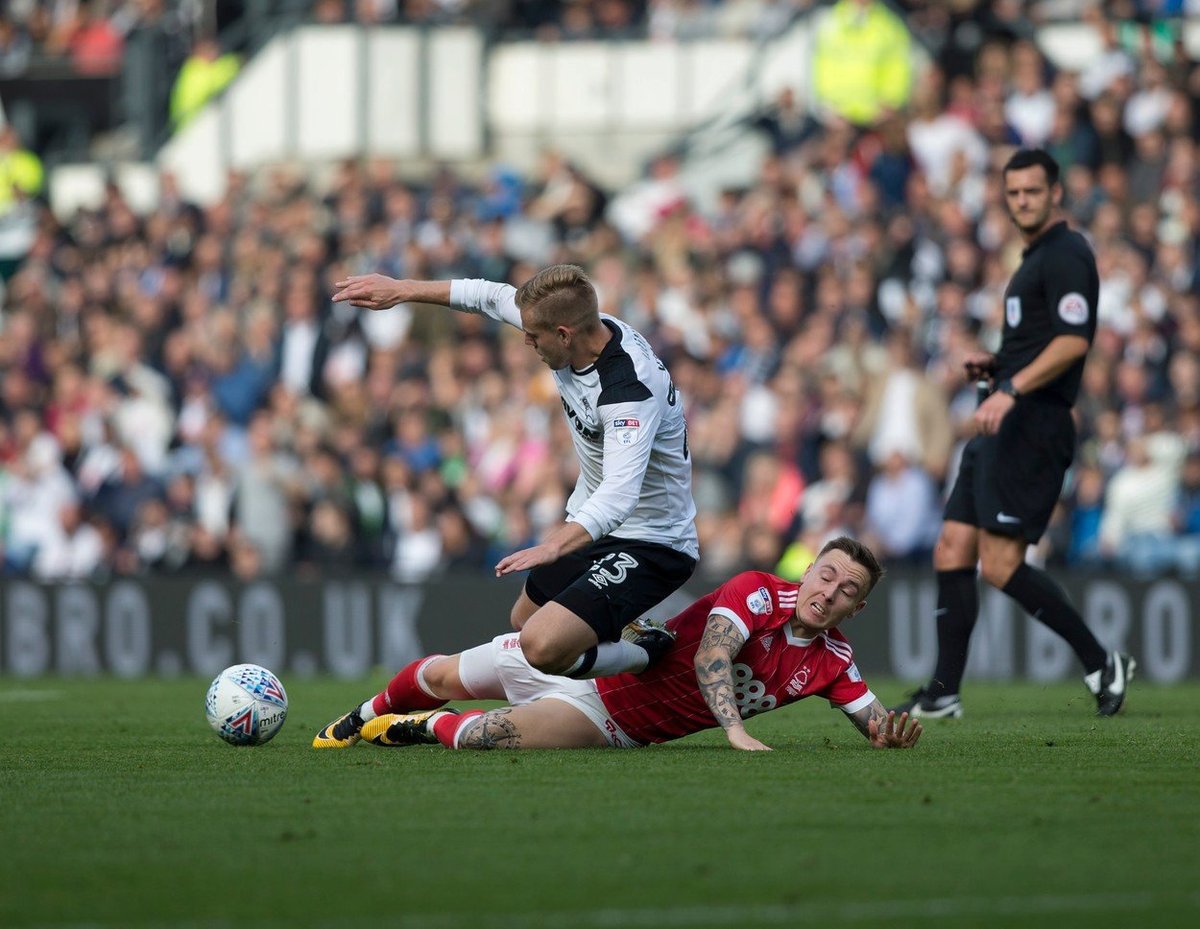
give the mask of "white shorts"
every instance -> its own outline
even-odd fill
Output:
[[[519,633],[509,633],[495,638],[491,644],[493,664],[510,704],[516,706],[529,704],[540,699],[555,699],[571,705],[589,718],[603,734],[613,747],[634,748],[640,746],[626,735],[609,715],[598,693],[594,682],[544,674],[527,663],[520,646]]]

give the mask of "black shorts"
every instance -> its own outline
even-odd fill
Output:
[[[1061,492],[1064,477],[1074,456],[1076,437],[1073,418],[1068,408],[1026,401],[1020,402],[1004,417],[998,435],[975,437],[965,447],[956,482],[945,505],[944,518],[969,524],[999,534],[1023,538],[1030,543],[1036,542],[1044,533]]]
[[[601,642],[618,640],[624,627],[673,593],[693,574],[697,561],[690,556],[660,544],[610,537],[605,537],[550,564],[534,568],[526,578],[525,594],[539,607],[552,600],[579,616],[594,630]]]

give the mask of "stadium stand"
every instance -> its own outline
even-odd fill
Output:
[[[1164,4],[911,2],[897,6],[933,64],[913,77],[910,91],[846,122],[833,107],[798,113],[786,94],[752,122],[771,145],[752,183],[723,190],[712,207],[689,198],[670,154],[655,160],[641,184],[611,191],[553,151],[530,176],[498,164],[478,182],[446,166],[416,183],[386,160],[345,161],[322,182],[285,166],[230,178],[219,203],[190,204],[166,174],[157,207],[139,214],[113,184],[99,207],[59,219],[17,177],[0,216],[3,329],[0,333],[0,524],[5,572],[54,579],[127,573],[232,570],[239,575],[386,568],[405,581],[444,571],[485,571],[558,517],[575,476],[569,436],[547,373],[515,332],[410,306],[376,315],[329,303],[332,281],[367,270],[414,278],[483,277],[521,282],[545,263],[575,261],[592,271],[605,311],[625,318],[651,339],[687,399],[704,570],[722,575],[747,566],[793,572],[831,536],[852,532],[894,562],[925,560],[975,401],[960,359],[998,342],[1003,288],[1021,246],[1005,215],[996,169],[1016,144],[1045,145],[1063,165],[1069,217],[1093,241],[1102,278],[1098,330],[1077,412],[1082,454],[1039,555],[1046,563],[1147,572],[1200,569],[1200,198],[1200,69],[1185,49],[1179,19],[1138,19]],[[641,31],[670,38],[726,22],[765,23],[781,4],[760,4],[737,18],[719,4],[608,2],[512,4],[497,24],[552,39]],[[69,22],[54,18],[71,4],[10,3],[0,22],[0,73],[19,73],[22,60],[76,50],[90,68],[108,61],[155,3],[78,4]],[[1082,15],[1103,35],[1103,51],[1077,70],[1055,68],[1031,37],[1048,18]],[[367,17],[436,23],[471,17],[473,4],[316,2],[303,12],[322,23]],[[93,43],[63,38],[91,28],[103,8],[109,26]],[[16,134],[0,150],[0,173],[15,171]]]

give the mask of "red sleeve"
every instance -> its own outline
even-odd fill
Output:
[[[848,713],[856,712],[874,701],[874,695],[867,686],[855,664],[852,662],[819,694],[829,700],[832,706],[842,709]]]
[[[718,594],[709,612],[723,615],[732,620],[747,640],[756,630],[775,627],[774,617],[778,606],[776,589],[771,576],[760,572],[744,572],[731,579],[719,589]]]

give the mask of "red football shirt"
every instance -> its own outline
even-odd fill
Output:
[[[709,615],[714,612],[730,619],[747,639],[733,664],[734,692],[743,719],[810,696],[822,696],[847,713],[857,712],[875,699],[855,666],[851,646],[836,628],[808,639],[796,636],[790,627],[798,597],[798,585],[764,572],[743,572],[666,622],[677,635],[676,643],[661,660],[641,674],[622,674],[596,680],[597,690],[614,721],[632,739],[642,744],[672,740],[717,724],[698,686],[693,662]]]

